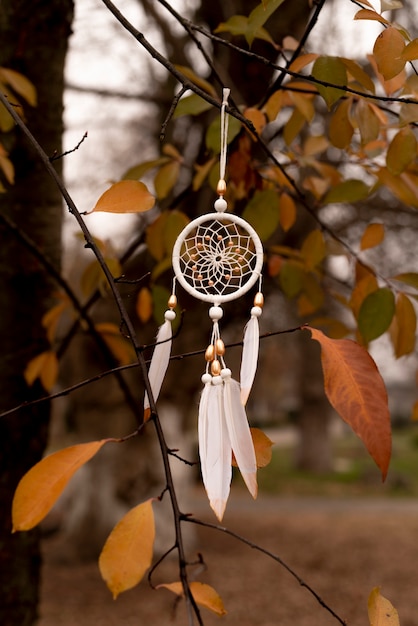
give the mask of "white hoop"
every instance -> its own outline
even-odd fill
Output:
[[[217,304],[235,299],[247,292],[260,277],[263,263],[263,249],[261,241],[256,232],[244,219],[229,213],[222,212],[202,215],[188,224],[179,235],[173,247],[172,262],[176,278],[185,290],[197,299]],[[204,223],[209,223],[206,229],[199,229]],[[195,231],[191,238],[188,236]]]

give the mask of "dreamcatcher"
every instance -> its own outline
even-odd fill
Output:
[[[206,367],[202,380],[204,387],[200,399],[198,423],[199,452],[203,482],[211,505],[218,518],[222,519],[229,493],[232,474],[232,453],[247,486],[254,499],[257,495],[256,460],[253,442],[245,411],[245,407],[253,382],[257,365],[259,342],[258,317],[262,314],[263,298],[261,291],[261,271],[263,263],[263,250],[261,242],[255,230],[243,219],[227,212],[225,176],[228,126],[228,117],[225,111],[230,90],[224,89],[221,111],[221,133],[220,178],[217,188],[218,198],[214,204],[214,212],[200,216],[185,227],[178,237],[173,248],[172,261],[175,276],[172,295],[169,300],[164,323],[157,336],[157,344],[150,367],[149,376],[154,396],[158,396],[170,356],[171,322],[175,317],[174,309],[176,305],[175,284],[177,280],[185,290],[195,298],[210,303],[209,316],[213,324],[211,339],[205,353]],[[235,299],[249,291],[258,282],[259,288],[255,296],[250,319],[245,328],[240,376],[240,383],[234,380],[225,360],[225,346],[222,340],[219,323],[223,315],[222,304]],[[145,407],[150,406],[146,397]]]

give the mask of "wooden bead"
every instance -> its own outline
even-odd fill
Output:
[[[211,374],[214,376],[219,376],[221,371],[221,365],[219,361],[218,360],[214,360],[211,364]]]
[[[173,293],[168,300],[168,307],[171,309],[175,308],[177,305],[177,298]]]
[[[215,356],[215,349],[214,345],[210,344],[207,348],[205,352],[205,360],[208,362],[210,362],[214,360]]]
[[[262,308],[264,304],[264,297],[262,293],[261,292],[257,292],[254,298],[254,306],[258,306],[258,307]]]
[[[226,183],[224,179],[221,179],[218,181],[217,188],[216,192],[217,190],[218,195],[222,196],[225,194],[226,190]]]
[[[215,347],[216,345],[216,353],[221,356],[223,356],[225,353],[225,347],[224,343],[222,339],[217,339],[216,342]]]

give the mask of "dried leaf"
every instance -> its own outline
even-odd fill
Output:
[[[196,603],[209,609],[220,616],[225,615],[227,612],[224,607],[222,600],[215,590],[210,586],[206,584],[198,582],[191,582],[189,588]],[[184,597],[183,587],[181,582],[161,584],[156,587],[159,588],[165,588],[179,596]]]
[[[12,509],[13,532],[29,530],[35,526],[45,517],[59,497],[67,484],[77,470],[90,460],[100,449],[105,443],[116,440],[112,439],[103,439],[103,440],[80,444],[63,449],[44,458],[28,471],[21,479],[14,495]]]
[[[317,79],[324,82],[340,85],[344,88],[347,84],[347,73],[345,65],[339,57],[327,56],[320,56],[315,62],[312,71],[312,76]],[[326,87],[318,83],[317,88],[320,94],[324,98],[329,110],[334,103],[345,95],[344,89],[339,89],[335,87]]]
[[[371,20],[378,21],[383,24],[385,25],[389,25],[389,23],[385,18],[375,11],[366,9],[361,9],[355,14],[354,19],[357,20]]]
[[[406,61],[412,61],[418,59],[418,38],[417,38],[413,40],[412,40],[405,48],[402,54],[402,58]]]
[[[364,231],[360,243],[360,249],[363,250],[375,247],[380,244],[383,240],[385,235],[384,225],[380,223],[373,223],[366,226]]]
[[[382,378],[372,358],[364,348],[352,340],[344,339],[331,339],[327,337],[319,330],[309,327],[313,339],[319,342],[321,346],[321,359],[324,376],[324,384],[325,392],[332,406],[361,439],[382,473],[383,481],[386,477],[391,455],[391,428],[387,392]]]
[[[144,183],[134,180],[123,180],[113,184],[106,192],[100,197],[92,211],[108,212],[115,213],[136,213],[148,211],[155,205],[155,198],[150,193]]]
[[[32,106],[36,106],[37,102],[37,96],[35,86],[25,76],[14,70],[6,68],[0,68],[0,81],[9,85],[15,92],[21,96]]]
[[[140,581],[152,562],[154,540],[155,536],[155,526],[151,498],[130,510],[118,523],[114,528],[107,539],[99,558],[99,567],[101,575],[113,595],[114,600],[121,593],[136,586]]]
[[[369,615],[370,626],[399,626],[399,619],[397,610],[393,606],[390,601],[381,595],[379,587],[375,587],[371,592],[368,599],[368,617]]]

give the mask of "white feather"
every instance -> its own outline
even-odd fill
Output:
[[[224,396],[225,418],[232,449],[239,469],[251,495],[256,498],[258,489],[256,473],[257,469],[256,460],[253,442],[244,406],[242,405],[240,397],[240,387],[238,382],[226,376],[224,384]]]
[[[211,506],[219,520],[222,520],[229,494],[232,475],[231,458],[231,446],[224,416],[223,399],[223,385],[206,385],[202,395],[199,413],[199,451],[201,463],[203,481]]]
[[[240,376],[241,396],[241,402],[244,407],[246,405],[253,383],[257,367],[259,347],[259,329],[258,318],[256,315],[252,315],[246,326],[244,335],[243,348]]]
[[[166,320],[160,327],[156,339],[156,343],[148,373],[149,380],[154,400],[155,402],[159,395],[164,378],[169,364],[171,349],[172,328],[170,320]],[[150,405],[148,395],[149,394],[145,393],[144,404],[144,409],[148,409]]]

